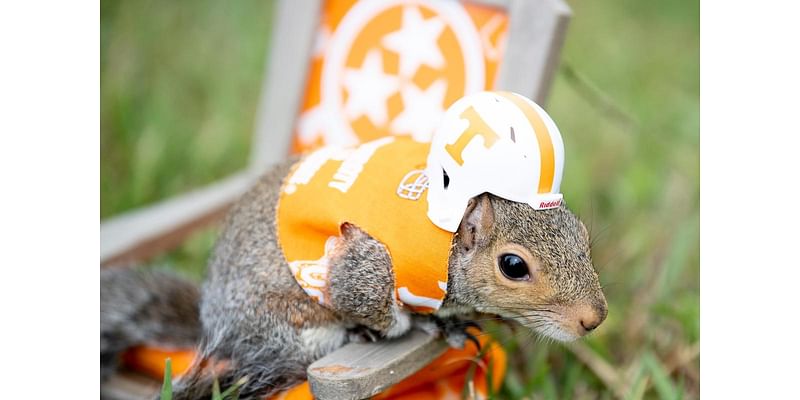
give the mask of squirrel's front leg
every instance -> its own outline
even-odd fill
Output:
[[[394,277],[391,258],[385,246],[355,225],[345,222],[340,227],[341,234],[329,257],[328,291],[330,306],[345,319],[377,332],[384,337],[397,337],[407,332],[411,326],[410,314],[400,309],[394,298]]]

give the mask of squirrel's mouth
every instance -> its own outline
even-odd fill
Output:
[[[600,301],[591,302],[581,299],[572,303],[562,304],[541,304],[527,308],[505,308],[498,310],[500,315],[514,320],[544,337],[563,342],[569,342],[588,335],[603,322],[607,314],[607,308],[603,297]]]
[[[560,342],[570,342],[579,339],[588,332],[575,329],[569,322],[569,318],[564,315],[562,310],[555,306],[549,306],[532,309],[527,308],[491,307],[478,311],[490,314],[498,315],[507,320],[514,321],[531,330],[542,337],[554,340]]]
[[[579,338],[580,336],[573,334],[566,330],[561,327],[560,324],[554,322],[549,324],[541,325],[534,327],[529,327],[538,333],[544,336],[555,340],[561,342],[570,342],[575,340]]]
[[[548,313],[534,313],[532,314],[520,315],[515,318],[519,323],[540,335],[560,342],[571,342],[581,337],[581,335],[572,332],[568,329],[565,329],[564,324],[552,315]]]

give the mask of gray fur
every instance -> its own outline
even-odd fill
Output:
[[[320,305],[299,287],[287,266],[276,236],[275,212],[282,180],[289,172],[293,160],[270,171],[236,203],[227,217],[211,258],[200,307],[202,330],[199,353],[204,363],[197,363],[175,385],[175,399],[208,399],[215,378],[224,389],[245,376],[247,380],[240,392],[240,399],[264,398],[293,386],[305,379],[307,366],[354,337],[337,333],[367,328],[383,336],[409,329],[402,324],[393,297],[394,278],[390,258],[385,246],[353,225],[346,224],[331,258],[329,288],[331,308]],[[487,194],[472,200],[453,242],[450,255],[448,293],[436,317],[413,317],[421,326],[454,338],[453,345],[464,345],[463,324],[453,324],[452,319],[475,311],[509,315],[508,304],[531,306],[567,305],[579,299],[590,299],[604,313],[605,302],[589,256],[588,236],[581,222],[564,207],[543,212]],[[494,281],[495,249],[505,243],[515,243],[523,246],[542,262],[542,273],[552,282],[553,296],[541,300],[534,295],[512,298]]]
[[[344,223],[342,229],[343,243],[336,248],[330,260],[329,290],[331,298],[332,307],[347,320],[384,334],[388,331],[394,321],[394,300],[393,296],[394,278],[390,256],[384,245],[352,224]],[[368,275],[373,279],[365,279]]]
[[[305,379],[307,365],[326,354],[317,346],[305,346],[301,336],[304,329],[339,323],[339,317],[330,310],[316,303],[297,285],[286,264],[277,240],[274,223],[276,206],[282,180],[288,173],[292,162],[288,162],[270,171],[236,203],[226,219],[223,231],[216,244],[209,266],[201,303],[201,318],[203,325],[203,339],[199,346],[200,357],[210,361],[226,361],[230,363],[216,376],[222,387],[230,386],[242,377],[247,377],[247,383],[240,389],[240,399],[260,399],[290,387]],[[196,366],[189,375],[176,383],[176,400],[209,398],[213,378],[208,372]]]

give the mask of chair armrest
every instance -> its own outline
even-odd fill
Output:
[[[217,182],[181,195],[101,221],[100,232],[101,236],[100,251],[101,266],[148,259],[181,243],[192,231],[220,218],[234,201],[249,188],[258,176],[245,171],[230,176]]]
[[[401,338],[373,343],[350,343],[308,366],[308,379],[312,392],[316,398],[323,400],[330,399],[365,399],[377,394],[412,374],[432,361],[447,349],[446,342],[421,331],[413,330]]]

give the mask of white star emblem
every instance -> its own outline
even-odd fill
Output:
[[[396,134],[410,134],[417,141],[429,141],[436,127],[441,121],[444,111],[443,104],[447,86],[445,80],[439,79],[431,84],[426,90],[422,91],[415,85],[406,85],[400,90],[404,106],[403,111],[391,122],[391,131]]]
[[[383,46],[399,54],[400,58],[399,72],[402,77],[409,78],[413,77],[419,67],[424,64],[438,69],[444,66],[444,60],[437,43],[439,37],[445,27],[444,23],[438,16],[425,21],[417,7],[410,6],[403,8],[402,24],[401,29],[386,35],[382,40]]]
[[[380,49],[372,49],[366,56],[360,69],[347,69],[344,74],[344,86],[349,94],[344,110],[348,118],[352,121],[363,115],[367,116],[374,125],[379,126],[385,125],[388,119],[386,103],[387,99],[398,90],[399,84],[397,77],[384,73],[382,55]]]

